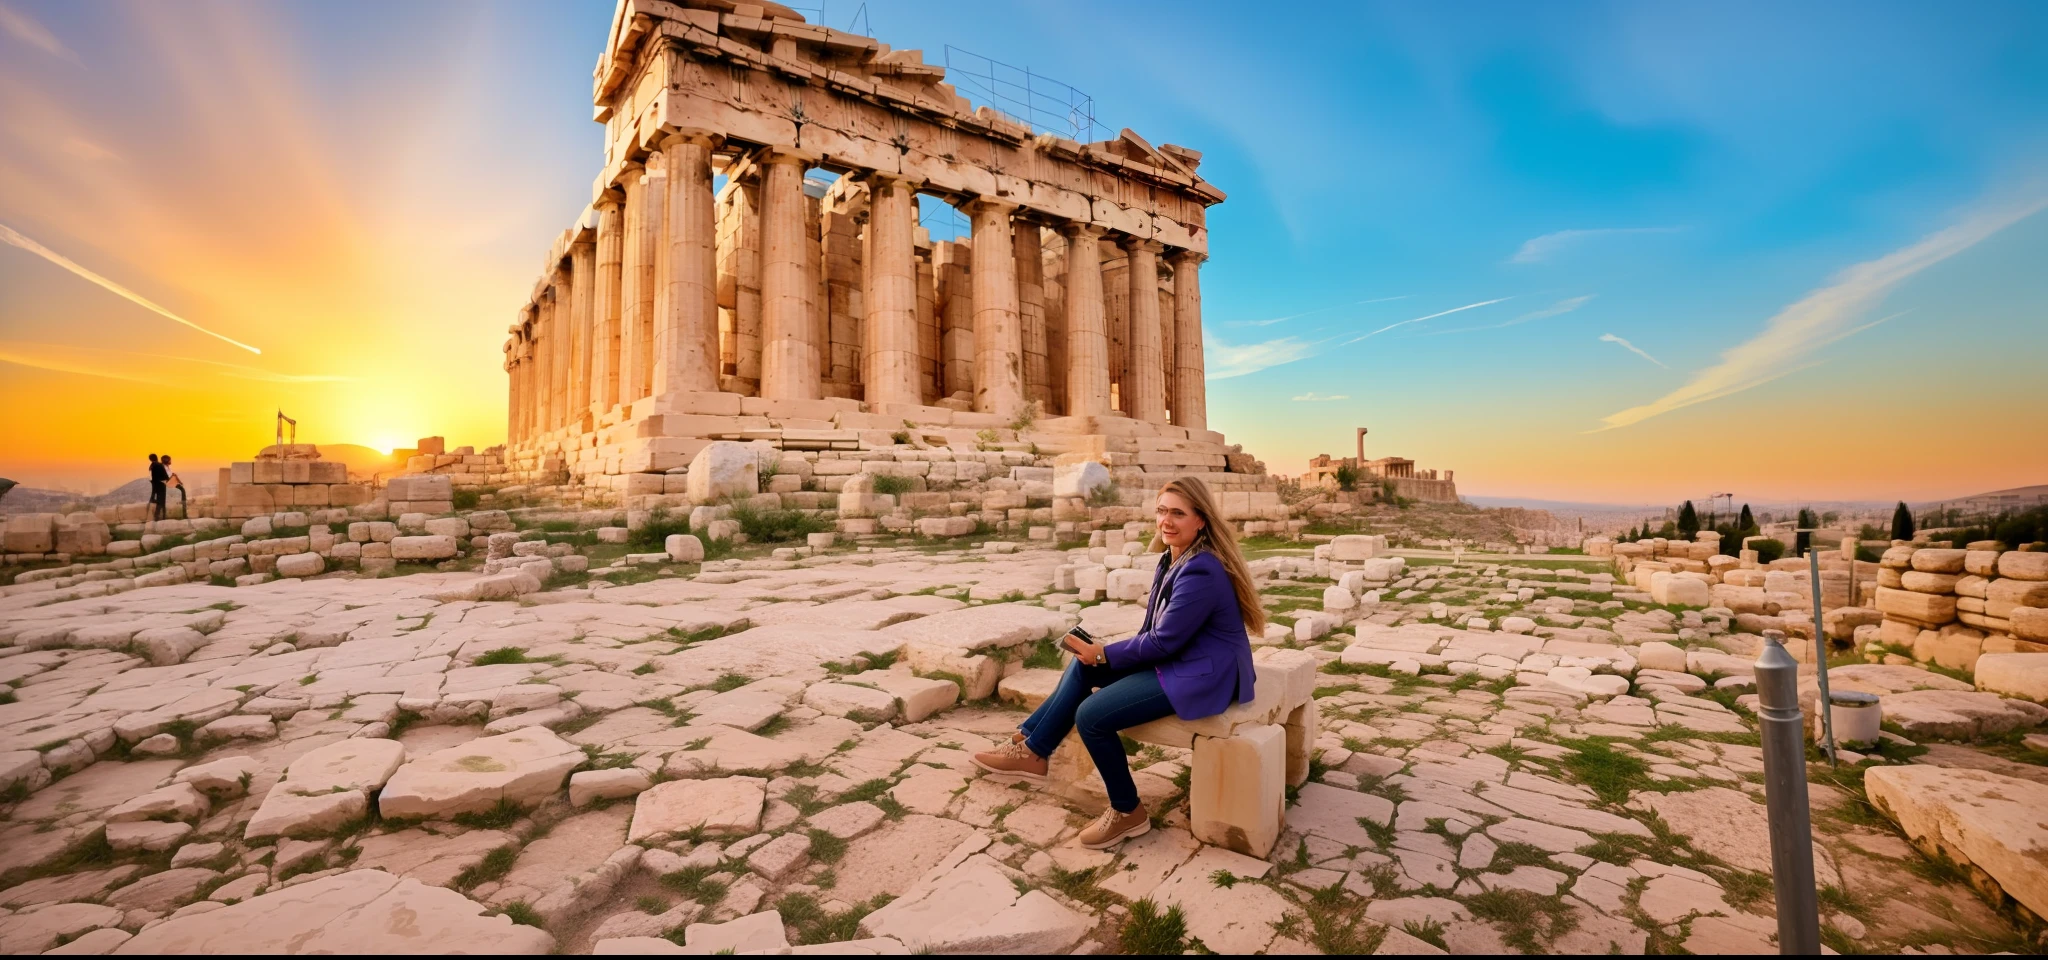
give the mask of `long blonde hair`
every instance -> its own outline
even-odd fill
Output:
[[[1240,610],[1241,619],[1249,634],[1262,637],[1268,622],[1253,577],[1239,547],[1235,529],[1224,519],[1207,485],[1199,478],[1188,476],[1172,480],[1161,488],[1160,493],[1175,493],[1186,500],[1204,523],[1189,549],[1207,549],[1219,559],[1230,579]],[[1155,538],[1155,543],[1164,549],[1163,538]]]

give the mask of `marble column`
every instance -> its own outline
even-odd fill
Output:
[[[714,392],[718,389],[719,347],[717,295],[716,220],[710,163],[717,139],[706,133],[672,133],[662,144],[666,177],[665,236],[656,253],[664,259],[667,294],[655,323],[650,393],[657,394],[674,392]]]
[[[1013,240],[1017,296],[1019,304],[1021,353],[1023,364],[1024,401],[1035,405],[1039,416],[1051,416],[1052,408],[1047,362],[1048,358],[1046,314],[1044,301],[1043,250],[1040,224],[1019,219],[1014,223]]]
[[[765,150],[758,158],[762,169],[761,212],[763,348],[761,398],[775,400],[807,400],[820,398],[820,378],[812,317],[815,281],[810,272],[806,239],[807,213],[802,181],[809,162],[804,156]]]
[[[555,320],[554,301],[551,290],[544,288],[536,300],[536,379],[535,434],[544,434],[552,429],[554,413],[553,374],[555,354]]]
[[[1022,332],[1015,268],[1012,217],[1015,204],[983,198],[967,206],[972,218],[973,240],[971,278],[973,297],[975,349],[975,411],[1007,418],[1019,415],[1023,404]]]
[[[558,264],[555,269],[549,291],[549,305],[551,313],[550,360],[548,375],[550,380],[550,416],[548,424],[550,430],[561,428],[567,421],[572,343],[572,291],[567,269]]]
[[[635,401],[653,395],[656,388],[653,380],[656,350],[655,334],[658,318],[665,315],[668,298],[667,280],[669,272],[663,253],[666,249],[667,219],[666,176],[659,153],[649,156],[641,200],[644,208],[643,228],[640,242],[642,253],[642,286],[640,291],[642,302],[635,334],[637,345],[632,371],[636,390],[630,399]]]
[[[1121,244],[1129,259],[1129,323],[1128,370],[1130,381],[1126,412],[1134,419],[1155,423],[1166,423],[1164,399],[1165,361],[1161,354],[1157,261],[1161,245],[1153,241],[1127,237]]]
[[[596,282],[595,245],[594,238],[579,240],[571,244],[569,254],[571,347],[567,403],[564,418],[566,424],[579,423],[589,410],[594,326],[593,322]]]
[[[625,194],[615,189],[604,191],[596,206],[599,215],[595,253],[592,317],[593,331],[589,380],[590,409],[598,413],[607,412],[618,404],[618,383],[624,217],[622,207]]]
[[[615,404],[628,406],[642,394],[643,386],[638,374],[649,346],[642,341],[641,331],[652,306],[650,282],[648,205],[646,201],[647,179],[643,167],[629,164],[621,174],[620,183],[623,190],[619,353],[614,376]]]
[[[1175,324],[1174,393],[1173,421],[1175,425],[1194,430],[1206,430],[1206,399],[1205,360],[1201,319],[1201,295],[1198,277],[1199,265],[1207,258],[1202,254],[1186,250],[1177,252],[1169,259],[1175,271]]]
[[[918,324],[917,270],[912,213],[914,186],[891,177],[876,175],[868,179],[870,203],[863,258],[865,276],[862,294],[865,314],[863,376],[867,403],[923,404],[920,373],[920,332]]]
[[[1109,347],[1105,321],[1099,239],[1104,231],[1092,225],[1070,224],[1061,229],[1068,242],[1064,288],[1065,292],[1067,416],[1101,417],[1110,411]]]

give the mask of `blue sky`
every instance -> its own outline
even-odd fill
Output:
[[[1371,426],[1370,450],[1457,471],[1465,493],[1575,499],[1674,499],[1726,488],[1762,498],[1930,498],[2047,481],[2048,221],[2048,8],[2038,4],[1348,4],[1273,12],[1240,4],[880,3],[865,6],[872,34],[938,62],[947,43],[1061,80],[1092,95],[1104,137],[1120,126],[1204,152],[1203,174],[1231,196],[1211,213],[1211,260],[1204,268],[1212,424],[1286,474],[1315,452],[1346,452],[1353,425]],[[347,337],[314,348],[289,337],[267,356],[308,376],[336,358],[378,367],[343,386],[293,383],[308,404],[345,401],[404,432],[501,432],[502,410],[425,422],[420,364],[469,395],[503,394],[496,347],[549,239],[587,202],[600,151],[587,93],[611,4],[191,4],[175,16],[149,5],[0,1],[0,221],[166,304],[252,337],[294,291],[357,303]],[[45,345],[187,333],[106,310],[106,296],[14,249],[0,248],[0,343]],[[78,375],[33,365],[8,369],[19,390],[75,389]],[[846,28],[858,5],[829,3],[822,21]],[[277,286],[266,299],[240,289],[253,276]],[[276,400],[237,400],[223,420]]]

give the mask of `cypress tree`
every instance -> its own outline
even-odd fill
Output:
[[[1742,535],[1753,535],[1749,532],[1758,528],[1751,512],[1749,505],[1745,503],[1741,509],[1738,524],[1738,528]]]
[[[1677,520],[1677,528],[1680,538],[1687,540],[1695,539],[1701,527],[1695,507],[1691,501],[1687,500],[1683,504],[1679,512]]]
[[[1911,511],[1902,500],[1897,504],[1891,523],[1890,537],[1894,540],[1911,540],[1915,533],[1915,525]]]

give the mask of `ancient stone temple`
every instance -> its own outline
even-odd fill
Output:
[[[936,447],[1078,455],[1149,473],[1253,473],[1256,464],[1206,427],[1200,269],[1207,252],[1206,208],[1225,196],[1199,176],[1200,153],[1124,131],[1108,141],[1084,143],[1043,132],[962,96],[917,52],[819,26],[776,4],[622,0],[594,75],[594,118],[605,125],[606,148],[590,207],[554,241],[503,350],[509,381],[508,457],[514,472],[541,482],[627,490],[626,476],[679,469],[712,440],[766,441],[783,450],[919,451]],[[935,241],[918,220],[917,194],[946,201],[971,220],[971,236]]]

